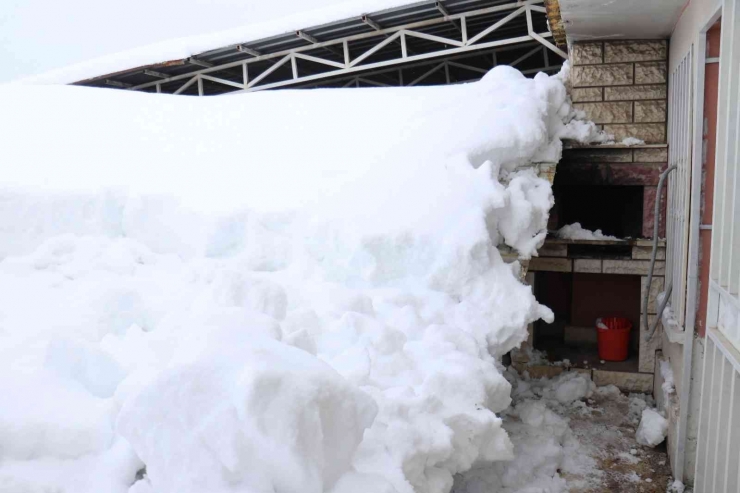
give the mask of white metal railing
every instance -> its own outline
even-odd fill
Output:
[[[737,493],[740,489],[740,354],[719,330],[708,329],[704,353],[704,364],[697,447],[696,469],[694,486],[696,493]]]
[[[666,286],[673,282],[670,304],[676,320],[681,328],[685,327],[687,291],[687,277],[689,234],[689,217],[692,153],[692,123],[693,81],[692,50],[690,50],[670,75],[669,82],[669,103],[670,111],[668,120],[669,166],[677,166],[676,170],[669,175],[666,226],[667,247],[666,252]]]
[[[737,294],[740,281],[740,195],[737,190],[740,179],[738,164],[740,134],[738,89],[740,84],[740,14],[737,0],[724,0],[721,33],[721,47],[719,84],[714,203],[710,273],[710,291],[707,327],[717,327],[732,344],[740,348],[740,331],[737,323],[740,313],[740,299]],[[724,309],[720,319],[720,304]]]
[[[740,0],[723,0],[722,8],[717,127],[709,291],[706,323],[707,329],[701,387],[695,477],[695,493],[737,493],[740,489],[740,351],[740,298],[737,293],[740,282],[740,191],[740,168],[738,164],[740,137],[740,43]],[[692,412],[688,409],[681,412]]]

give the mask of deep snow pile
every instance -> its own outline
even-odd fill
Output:
[[[528,258],[543,241],[552,198],[549,185],[524,165],[559,159],[563,135],[587,135],[594,127],[578,122],[563,125],[572,115],[561,78],[541,75],[530,81],[511,68],[498,67],[477,83],[443,88],[287,91],[220,98],[182,98],[70,87],[17,87],[0,89],[5,162],[0,199],[0,394],[0,490],[18,491],[137,491],[446,492],[454,475],[476,464],[512,458],[512,446],[496,414],[510,405],[510,384],[501,374],[497,359],[526,338],[526,323],[552,315],[517,278],[518,269],[503,262],[495,245],[506,242]],[[573,382],[562,399],[583,391]],[[133,484],[144,465],[147,477]]]

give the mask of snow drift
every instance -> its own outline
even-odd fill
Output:
[[[495,245],[505,243],[529,258],[543,241],[552,198],[549,184],[527,167],[533,163],[558,161],[563,136],[588,134],[594,127],[573,121],[562,79],[541,74],[531,81],[509,67],[497,67],[476,84],[431,88],[283,91],[217,98],[186,98],[71,87],[9,87],[0,89],[5,162],[0,197],[0,391],[5,396],[0,407],[0,489],[27,491],[151,491],[448,492],[454,475],[480,463],[511,459],[512,447],[496,413],[509,406],[510,384],[502,377],[497,359],[525,339],[528,322],[553,316],[518,279],[518,267],[504,264]]]

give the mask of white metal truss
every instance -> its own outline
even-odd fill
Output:
[[[383,71],[375,71],[368,74],[359,75],[342,78],[330,81],[332,87],[347,87],[364,87],[368,86],[385,87],[416,86],[428,80],[435,74],[444,73],[444,84],[454,84],[450,77],[450,69],[461,69],[471,73],[473,77],[465,78],[464,82],[471,82],[479,79],[488,72],[489,68],[484,68],[466,63],[465,59],[446,59],[432,64],[426,63],[427,70],[413,79],[404,81],[403,70],[394,68]],[[517,67],[520,63],[537,55],[544,61],[536,67],[520,70],[524,75],[561,68],[561,64],[551,65],[547,54],[548,48],[538,44],[521,56],[506,65]],[[508,47],[482,52],[481,54],[490,55],[493,62],[490,67],[497,66],[496,55]],[[386,81],[373,80],[369,77],[388,74],[395,76]],[[323,87],[320,83],[309,87]]]
[[[384,30],[370,19],[364,22],[373,27],[373,31],[324,42],[319,41],[299,31],[295,34],[312,44],[269,54],[261,54],[247,48],[239,50],[254,56],[253,58],[217,65],[198,63],[201,68],[192,72],[129,87],[132,91],[156,88],[156,92],[162,92],[162,85],[180,81],[182,85],[173,92],[179,95],[196,83],[199,95],[204,95],[203,81],[219,84],[242,91],[248,92],[299,84],[350,74],[358,74],[364,71],[441,57],[466,53],[534,41],[566,60],[568,55],[550,42],[551,32],[537,33],[533,27],[533,15],[545,16],[546,12],[541,0],[527,0],[413,23]],[[527,34],[490,41],[484,40],[521,15],[526,18]],[[512,11],[473,36],[468,37],[468,25],[470,20],[487,14]],[[438,36],[423,32],[418,29],[453,21],[459,28],[460,39]],[[417,54],[408,49],[408,40],[414,38],[440,44],[440,50]],[[365,61],[392,43],[400,45],[400,56],[369,63]],[[352,56],[349,47],[350,42],[370,38],[379,38],[376,44],[359,55]],[[301,75],[300,64],[303,60],[329,68],[325,72]],[[259,84],[283,66],[291,67],[291,75],[283,80]],[[342,54],[342,61],[305,53],[318,48],[325,48],[336,54]],[[219,76],[219,71],[241,67],[241,79],[237,81]],[[269,60],[273,65],[257,74],[250,74],[250,65]],[[537,52],[539,47],[519,59],[514,64],[518,63]],[[447,70],[452,62],[440,67]],[[369,84],[378,84],[370,80]]]

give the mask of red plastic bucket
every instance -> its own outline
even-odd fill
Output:
[[[596,321],[598,336],[598,350],[599,356],[602,360],[611,361],[622,361],[627,360],[630,337],[630,333],[632,326],[631,322],[627,318],[613,317],[604,317]]]

